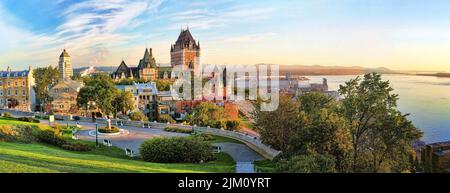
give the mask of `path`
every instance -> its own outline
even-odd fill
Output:
[[[231,143],[214,143],[213,145],[221,147],[223,152],[227,153],[232,157],[235,162],[236,160],[236,173],[255,173],[254,168],[253,162],[259,160],[264,160],[264,158],[260,155],[251,149],[247,146],[243,144]]]

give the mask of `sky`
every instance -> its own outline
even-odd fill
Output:
[[[143,55],[146,47],[153,48],[154,55],[158,63],[170,63],[170,45],[175,42],[182,28],[189,28],[195,39],[200,41],[202,49],[202,62],[210,64],[248,64],[267,63],[285,65],[363,66],[372,68],[385,67],[396,70],[427,71],[450,71],[450,1],[444,0],[249,0],[242,1],[238,0],[29,0],[25,1],[7,0],[0,0],[0,71],[9,66],[13,69],[57,65],[59,56],[63,49],[67,49],[72,58],[73,67],[98,66],[118,66],[122,59],[130,66],[136,65]]]

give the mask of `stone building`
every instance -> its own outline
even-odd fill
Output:
[[[34,81],[32,68],[30,66],[28,70],[18,71],[12,71],[9,66],[6,71],[0,71],[0,108],[9,109],[13,109],[21,111],[33,111],[35,106],[35,93],[33,87],[35,83]]]
[[[83,86],[82,82],[75,81],[70,78],[73,76],[73,71],[70,57],[66,50],[64,49],[60,56],[59,62],[60,80],[54,85],[49,89],[49,95],[52,100],[50,107],[50,111],[56,113],[70,114],[74,114],[78,112],[77,100],[78,92]]]
[[[171,58],[171,66],[175,72],[175,76],[178,78],[182,77],[182,71],[189,70],[192,72],[200,65],[201,59],[201,52],[200,43],[195,40],[190,32],[188,27],[186,30],[182,30],[176,42],[171,47],[171,52],[170,50]]]
[[[61,80],[70,79],[73,75],[73,70],[71,61],[70,56],[66,51],[66,49],[64,49],[60,56],[59,61],[60,81]]]
[[[146,49],[143,57],[140,61],[137,67],[129,67],[123,60],[117,69],[111,76],[114,80],[119,81],[123,79],[132,79],[148,81],[153,81],[157,79],[158,77],[158,68],[156,64],[156,61],[154,57],[152,52],[152,48]]]
[[[120,90],[124,91],[128,91],[133,94],[135,103],[134,106],[136,110],[140,110],[141,111],[149,117],[149,120],[155,120],[157,116],[157,95],[158,91],[156,87],[155,83],[149,82],[151,83],[134,83],[131,85],[117,85],[116,87]]]

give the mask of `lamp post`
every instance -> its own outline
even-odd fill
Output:
[[[96,147],[100,146],[98,144],[98,123],[96,123],[96,127],[95,125],[96,130],[95,134],[96,142]]]

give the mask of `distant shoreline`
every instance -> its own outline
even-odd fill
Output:
[[[433,74],[415,74],[418,76],[431,76],[445,78],[450,78],[450,73],[435,73]]]

